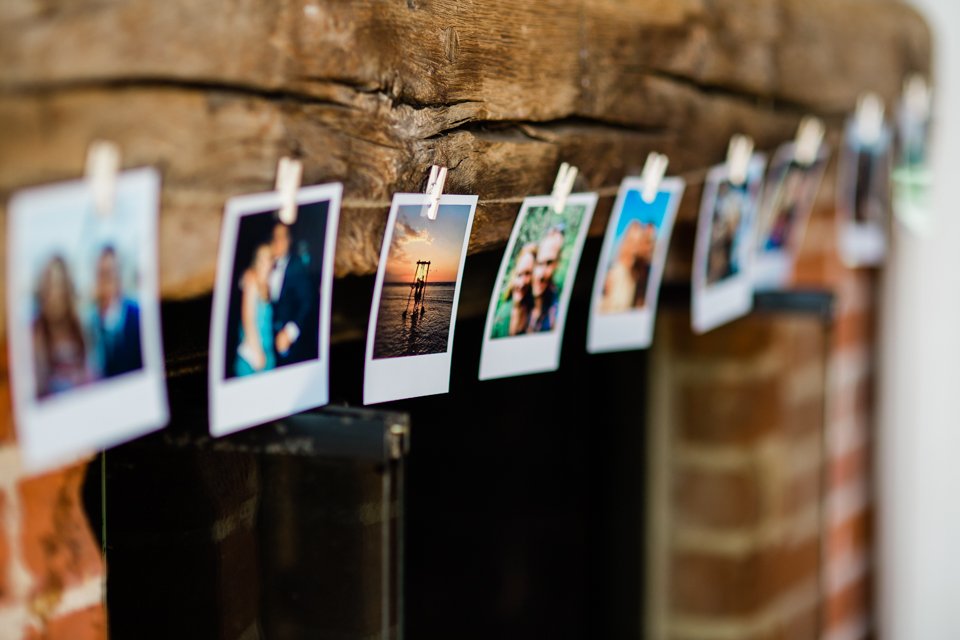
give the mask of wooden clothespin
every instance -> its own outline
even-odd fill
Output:
[[[663,154],[652,152],[648,154],[641,177],[643,184],[643,190],[641,196],[643,201],[649,204],[654,202],[658,193],[669,163],[668,158]]]
[[[432,165],[431,170],[426,189],[426,193],[429,198],[429,206],[420,214],[431,220],[436,220],[448,172],[448,168],[437,165]]]
[[[794,146],[794,158],[797,163],[803,166],[809,166],[814,164],[818,158],[825,133],[825,127],[821,119],[811,116],[806,116],[801,121],[798,128]]]
[[[120,163],[120,154],[118,146],[112,142],[100,140],[96,140],[89,146],[86,159],[85,175],[90,187],[96,211],[101,215],[107,215],[111,213],[115,204],[116,186]]]
[[[906,79],[904,85],[904,100],[903,104],[910,117],[916,121],[922,121],[927,120],[930,116],[932,105],[932,92],[931,88],[924,77],[918,74],[913,74]]]
[[[858,99],[857,109],[855,117],[857,137],[862,144],[872,145],[879,141],[883,131],[885,107],[879,96],[874,93],[864,93]]]
[[[578,168],[565,162],[561,165],[556,177],[551,196],[551,205],[555,213],[562,214],[566,207],[566,202],[573,188],[578,172]]]
[[[297,193],[301,187],[302,173],[302,164],[300,160],[284,156],[278,162],[276,181],[276,191],[280,194],[281,203],[278,214],[280,221],[288,225],[294,224],[297,219],[298,206],[297,201]]]
[[[746,182],[748,175],[750,162],[753,154],[754,142],[751,137],[739,134],[732,136],[728,146],[727,163],[728,178],[731,184],[737,186],[741,186]]]

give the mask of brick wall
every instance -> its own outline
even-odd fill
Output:
[[[869,435],[873,353],[874,273],[845,269],[835,254],[832,199],[835,168],[831,168],[806,237],[796,279],[798,287],[830,289],[837,299],[832,323],[811,314],[754,314],[700,337],[691,335],[687,310],[662,313],[654,350],[650,415],[650,563],[648,613],[649,637],[676,640],[793,639],[856,640],[871,636],[871,448]]]
[[[828,287],[836,293],[837,301],[828,365],[825,480],[824,504],[826,511],[823,568],[823,640],[857,640],[874,636],[872,592],[873,522],[872,436],[874,367],[877,271],[848,269],[840,261],[836,252],[834,220],[830,202],[821,201],[821,207],[811,223],[797,275],[798,285]],[[833,195],[835,170],[830,171],[823,193]]]
[[[651,637],[681,640],[765,640],[777,638],[815,638],[819,622],[821,531],[824,512],[821,502],[826,328],[818,316],[754,315],[697,338],[690,333],[687,312],[672,312],[663,316],[654,356],[652,451],[657,460],[651,488],[658,513],[649,515],[656,530],[652,539],[660,565],[649,590],[661,594],[660,606],[650,609]]]
[[[107,632],[102,583],[104,570],[99,547],[88,524],[80,496],[86,465],[82,463],[54,473],[27,478],[22,473],[13,431],[6,358],[0,358],[0,526],[0,640],[96,640],[106,638]]]

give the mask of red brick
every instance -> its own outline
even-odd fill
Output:
[[[722,616],[742,616],[758,613],[785,592],[816,578],[820,569],[820,543],[816,536],[794,545],[777,545],[739,557],[687,551],[674,554],[671,565],[671,597],[673,610],[684,615]]]
[[[817,317],[812,316],[798,317],[784,314],[776,317],[778,333],[778,347],[784,347],[791,368],[785,370],[786,375],[795,372],[804,366],[813,363],[823,364],[825,360],[828,331],[828,326]]]
[[[870,450],[865,446],[859,446],[841,455],[832,458],[829,465],[829,481],[831,487],[840,487],[854,482],[859,479],[868,477],[869,469],[869,462],[868,458]]]
[[[870,548],[872,537],[871,527],[872,523],[871,510],[865,509],[834,525],[826,534],[826,540],[825,551],[828,562],[832,559],[842,558]]]
[[[0,358],[0,445],[12,443],[15,439],[15,432],[13,420],[11,392],[9,381],[9,377],[8,360],[6,356],[7,350],[7,342],[5,338],[0,341],[0,348],[3,354]]]
[[[697,443],[724,444],[733,443],[748,444],[781,427],[784,412],[779,379],[774,376],[755,381],[733,382],[707,379],[680,383],[674,399],[678,430],[684,440]]]
[[[40,629],[31,627],[26,630],[25,640],[106,640],[108,636],[105,609],[101,606],[94,606],[45,621],[44,627]]]
[[[841,313],[836,317],[834,325],[834,343],[836,347],[841,349],[872,344],[875,339],[875,329],[872,317],[874,312],[870,309]]]
[[[6,606],[12,604],[12,596],[9,581],[10,574],[11,550],[5,527],[0,526],[0,606]],[[10,507],[10,502],[8,497],[5,492],[0,492],[0,513],[4,519],[8,517],[7,511]]]
[[[783,433],[795,436],[823,431],[825,420],[825,398],[821,396],[793,404],[783,411]]]
[[[870,602],[869,576],[864,577],[848,585],[843,589],[829,597],[825,603],[824,610],[824,617],[825,631],[828,632],[841,626],[846,622],[869,614]]]
[[[25,564],[35,579],[38,594],[55,594],[90,577],[102,575],[103,567],[100,550],[85,515],[80,495],[86,464],[79,464],[63,470],[25,479],[19,485],[22,510],[22,524],[21,541]]]
[[[843,388],[834,390],[831,399],[830,415],[833,420],[847,420],[867,417],[872,413],[873,381],[869,375],[865,375],[854,383]]]
[[[674,475],[673,500],[677,525],[719,529],[755,526],[760,516],[759,478],[747,471],[735,472],[705,471],[690,469],[681,469]]]
[[[788,482],[784,492],[783,501],[784,514],[796,515],[803,512],[820,503],[823,489],[821,467],[817,466],[808,471],[794,478]]]

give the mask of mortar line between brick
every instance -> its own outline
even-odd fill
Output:
[[[865,578],[868,574],[871,568],[870,558],[863,548],[855,548],[839,556],[833,556],[826,570],[824,581],[827,596],[832,596]]]
[[[815,502],[792,516],[784,518],[772,517],[758,527],[729,530],[720,530],[689,526],[679,526],[673,531],[672,548],[676,551],[687,551],[722,556],[743,557],[753,552],[773,545],[793,543],[817,538],[820,531],[820,505]]]
[[[862,476],[851,480],[838,487],[831,488],[827,496],[825,506],[829,524],[833,528],[864,512],[871,503],[871,497],[867,489],[866,481]]]
[[[820,467],[821,436],[817,431],[795,439],[783,440],[777,435],[768,437],[747,448],[742,445],[709,445],[693,444],[688,441],[679,442],[675,452],[675,464],[679,467],[701,471],[726,472],[749,471],[771,456],[773,452],[789,447],[790,454],[786,479],[793,480],[806,475]]]

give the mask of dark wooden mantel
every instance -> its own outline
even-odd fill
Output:
[[[835,123],[867,88],[893,99],[905,74],[929,67],[928,32],[923,20],[904,4],[869,0],[620,0],[465,2],[455,0],[368,2],[198,0],[77,0],[45,4],[15,0],[0,6],[0,167],[0,195],[4,201],[19,186],[79,176],[88,141],[105,137],[121,144],[124,166],[159,165],[164,175],[161,227],[162,292],[165,298],[185,298],[211,291],[222,205],[229,196],[271,189],[278,156],[294,153],[304,157],[305,183],[340,180],[347,186],[336,262],[338,276],[374,271],[391,193],[422,189],[430,163],[449,165],[448,191],[481,196],[470,252],[482,251],[504,244],[521,198],[548,190],[560,160],[580,165],[584,188],[599,189],[604,197],[592,232],[599,233],[620,178],[638,169],[651,149],[669,154],[672,171],[691,175],[722,158],[730,134],[746,131],[765,149],[790,136],[799,118],[811,111]]]

